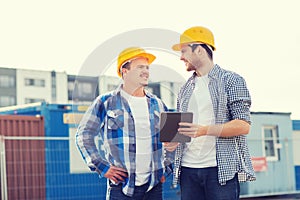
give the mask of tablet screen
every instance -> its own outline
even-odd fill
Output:
[[[193,113],[191,112],[163,112],[161,113],[160,130],[160,141],[163,142],[190,142],[191,138],[187,136],[178,133],[178,131],[177,131],[179,127],[178,123],[181,122],[188,122],[192,123],[193,119]]]

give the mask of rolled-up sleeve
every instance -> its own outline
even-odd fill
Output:
[[[250,113],[251,99],[250,94],[245,81],[243,77],[236,75],[238,76],[234,76],[234,78],[227,89],[228,91],[228,98],[229,102],[228,107],[229,105],[229,111],[232,119],[238,119],[243,120],[251,124]]]

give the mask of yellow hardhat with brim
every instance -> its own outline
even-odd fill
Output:
[[[131,47],[127,48],[120,53],[118,57],[117,70],[117,72],[120,78],[122,76],[121,73],[121,67],[127,62],[139,57],[143,57],[147,59],[149,64],[151,64],[156,58],[155,56],[149,53],[148,53],[143,49],[139,47]]]
[[[211,46],[213,51],[215,51],[216,50],[214,41],[214,37],[211,31],[208,29],[204,27],[199,26],[195,26],[188,29],[180,36],[180,43],[172,46],[172,49],[176,51],[180,51],[182,47],[182,45],[186,44],[199,43],[203,43],[208,45]]]

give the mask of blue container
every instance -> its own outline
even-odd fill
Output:
[[[295,170],[296,184],[296,190],[300,190],[300,166],[295,166]]]
[[[172,175],[170,175],[166,180],[166,181],[163,185],[163,199],[166,200],[180,200],[180,190],[179,185],[177,188],[173,188],[172,185]]]
[[[299,160],[296,164],[295,162],[295,172],[296,186],[296,190],[300,190],[300,169]],[[300,120],[293,120],[292,123],[293,131],[299,131],[300,129]],[[293,152],[295,153],[297,152],[298,153],[296,149],[296,152]],[[294,134],[298,134],[300,133],[296,133]]]
[[[45,163],[46,197],[47,200],[54,199],[52,200],[65,199],[78,199],[101,200],[106,198],[106,179],[104,178],[100,179],[97,174],[89,171],[82,173],[71,173],[71,156],[72,152],[69,147],[76,142],[70,138],[70,130],[76,128],[76,121],[69,120],[71,121],[66,120],[66,116],[71,116],[74,114],[82,115],[88,106],[65,104],[49,104],[45,102],[35,103],[24,106],[16,106],[8,107],[4,109],[0,109],[0,114],[21,115],[39,115],[44,117],[46,142],[45,140]],[[173,189],[171,185],[172,181],[172,177],[170,174],[163,186],[163,195],[165,200],[173,200],[180,199],[180,192],[179,188]]]
[[[292,124],[293,130],[300,130],[300,120],[292,120]]]
[[[45,124],[45,136],[47,137],[45,143],[45,168],[46,168],[44,176],[46,181],[46,199],[92,199],[105,199],[106,187],[106,179],[99,179],[98,175],[89,172],[83,173],[70,173],[70,155],[69,146],[70,142],[76,143],[74,141],[70,141],[69,136],[69,130],[77,124],[64,123],[64,115],[67,113],[83,113],[84,111],[80,105],[62,104],[49,104],[45,102],[40,103],[35,103],[20,107],[18,106],[7,107],[7,109],[1,109],[0,114],[21,115],[39,115],[43,116]],[[39,174],[40,177],[43,174]]]

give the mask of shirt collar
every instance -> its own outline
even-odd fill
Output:
[[[220,73],[221,69],[219,65],[215,64],[213,68],[209,71],[208,76],[208,77],[213,79],[217,79],[218,74]]]
[[[119,86],[113,91],[113,95],[120,95],[120,93],[122,89],[123,84],[119,84]],[[148,98],[154,98],[155,96],[147,90],[145,89],[144,88],[145,96]]]
[[[221,70],[220,66],[216,64],[215,64],[213,68],[209,71],[208,76],[208,78],[215,79],[217,78],[217,76]],[[191,81],[191,83],[195,83],[196,77],[197,77],[197,73],[195,72],[192,73],[194,74],[190,77],[189,81]]]

